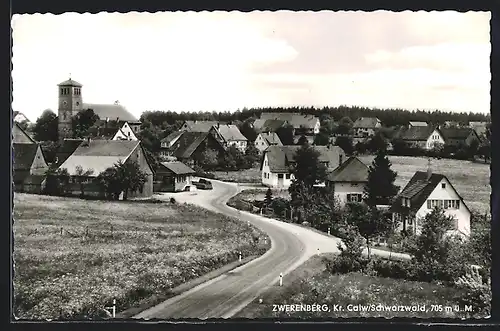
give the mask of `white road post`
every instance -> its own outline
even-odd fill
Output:
[[[330,227],[328,227],[328,235],[330,235]]]
[[[116,312],[116,299],[113,299],[113,303],[112,312],[113,318],[115,318]]]
[[[283,275],[284,274],[280,273],[279,280],[279,286],[282,286],[283,282]]]
[[[317,249],[317,253],[319,256],[320,252],[320,249],[318,247]]]
[[[241,263],[242,259],[242,255],[240,251],[239,253],[239,260]]]

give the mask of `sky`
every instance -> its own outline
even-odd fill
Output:
[[[312,106],[316,107],[350,105],[384,108],[395,108],[484,113],[490,112],[490,58],[489,12],[373,12],[295,12],[291,11],[263,12],[191,12],[64,14],[14,15],[12,20],[13,110],[22,112],[33,122],[47,107],[57,112],[57,84],[71,77],[83,85],[82,94],[84,103],[112,103],[117,100],[138,117],[145,110],[196,111],[233,111],[247,107]]]

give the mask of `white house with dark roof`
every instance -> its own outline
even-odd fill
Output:
[[[267,120],[275,120],[282,121],[281,126],[284,123],[291,125],[295,129],[297,134],[318,134],[320,130],[320,121],[318,117],[312,115],[306,114],[279,112],[263,112],[259,119],[255,120],[253,124],[255,129],[260,131],[265,123],[272,123]]]
[[[101,194],[96,179],[100,173],[113,166],[120,160],[125,163],[134,160],[138,162],[141,170],[147,174],[147,180],[142,190],[135,192],[129,192],[128,197],[150,197],[153,193],[153,171],[147,159],[143,148],[140,141],[122,140],[93,140],[89,139],[81,142],[71,155],[59,166],[59,169],[66,169],[70,175],[72,186],[71,190],[77,194],[80,190],[78,183],[75,182],[75,176],[79,176],[78,169],[80,166],[83,171],[92,170],[92,173],[87,176],[85,182],[86,188],[85,192],[91,195],[97,195]]]
[[[219,124],[219,123],[211,127],[209,132],[215,139],[219,141],[224,148],[229,148],[230,146],[234,146],[242,152],[244,152],[247,146],[248,140],[240,131],[236,125],[226,124]]]
[[[264,152],[261,164],[261,176],[262,184],[269,187],[279,189],[287,189],[290,185],[294,177],[291,171],[291,167],[295,162],[295,155],[297,151],[302,146],[271,146],[264,151]],[[313,146],[314,149],[320,153],[319,157],[319,161],[325,165],[329,171],[330,171],[336,168],[345,161],[345,153],[340,147],[330,145],[328,146]]]
[[[353,124],[354,136],[357,137],[370,137],[374,136],[376,131],[380,128],[382,127],[381,121],[377,118],[375,117],[359,117]]]
[[[419,234],[426,215],[431,212],[434,208],[439,208],[443,209],[446,215],[454,218],[452,233],[459,233],[468,236],[470,235],[470,226],[471,212],[460,195],[446,176],[434,173],[429,168],[427,172],[421,171],[417,171],[395,200],[391,208],[394,219],[400,222],[399,230],[404,230]]]
[[[281,146],[283,145],[278,135],[274,132],[268,132],[264,133],[265,132],[258,134],[258,135],[255,140],[254,144],[257,149],[262,153],[265,150],[270,146]]]
[[[62,83],[58,84],[58,130],[60,139],[71,138],[72,134],[71,123],[73,118],[79,111],[87,109],[92,109],[95,114],[99,116],[99,124],[103,124],[109,121],[116,121],[119,123],[127,122],[128,124],[135,133],[139,132],[141,124],[139,120],[117,101],[112,104],[106,104],[84,103],[82,95],[82,84],[70,78]]]
[[[129,122],[124,122],[121,128],[118,129],[115,134],[112,138],[112,140],[128,140],[137,141],[138,139],[134,131],[128,123]]]
[[[368,182],[368,178],[369,168],[360,160],[356,157],[352,156],[327,175],[327,187],[333,187],[335,197],[342,206],[349,202],[362,202],[366,186]]]
[[[433,149],[436,145],[445,143],[445,139],[440,129],[429,126],[413,126],[415,127],[403,128],[393,137],[403,141],[407,145],[411,147],[417,147],[428,150]]]

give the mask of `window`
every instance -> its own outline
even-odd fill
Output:
[[[445,189],[446,188],[446,184],[444,183],[441,184],[442,189]]]
[[[283,174],[278,174],[278,179],[283,179],[284,178]]]
[[[450,205],[451,208],[450,200],[444,200],[444,209],[448,209]]]
[[[362,200],[362,195],[360,194],[347,194],[347,201],[350,202],[361,202]]]
[[[290,174],[286,174],[285,178],[288,179],[290,179]]]
[[[427,209],[432,209],[431,202],[431,200],[427,200]]]
[[[77,100],[76,105],[77,106],[79,106],[79,102]]]
[[[444,204],[443,201],[444,200],[438,200],[438,207],[442,209]]]

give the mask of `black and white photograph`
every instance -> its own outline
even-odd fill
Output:
[[[472,319],[479,321],[491,318],[491,196],[490,12],[470,11],[280,11],[127,12],[19,14],[12,15],[12,260],[12,321],[149,321],[269,319],[292,320],[363,318]]]

